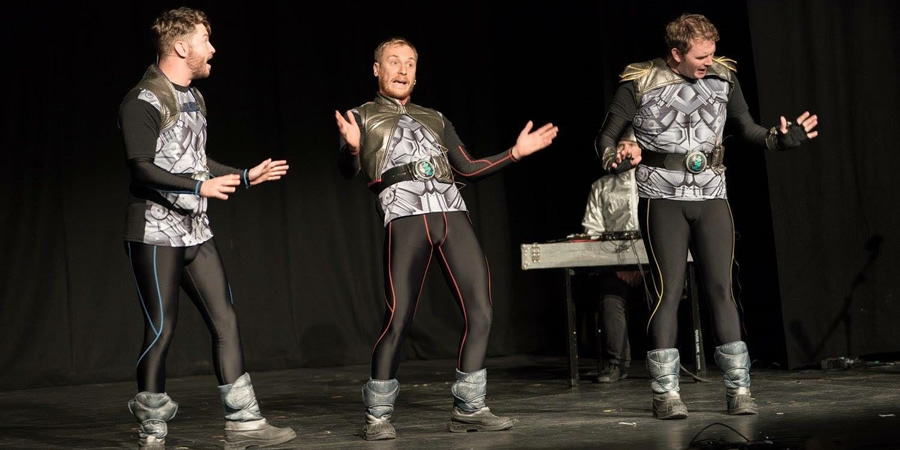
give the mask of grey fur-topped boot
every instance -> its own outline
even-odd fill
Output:
[[[140,424],[139,431],[139,447],[143,449],[164,449],[167,432],[167,421],[171,420],[177,413],[178,405],[165,393],[155,393],[143,391],[137,394],[134,398],[127,403],[130,411]]]
[[[716,347],[715,358],[717,364],[724,373],[724,380],[726,387],[726,404],[729,415],[751,415],[758,414],[758,407],[750,392],[750,361],[747,347],[744,341],[737,341],[721,345]]]
[[[451,419],[448,426],[449,432],[490,431],[499,431],[511,428],[514,423],[510,418],[495,416],[485,404],[486,390],[486,368],[475,372],[467,373],[456,370],[456,381],[451,388],[454,399],[454,405]]]
[[[362,388],[363,401],[366,406],[365,416],[366,420],[364,431],[365,440],[387,440],[396,438],[396,431],[390,421],[394,408],[394,403],[399,394],[399,384],[396,379],[384,380],[369,379],[367,383]]]
[[[288,442],[296,437],[295,431],[290,428],[282,428],[271,426],[261,414],[249,374],[245,373],[233,383],[218,387],[225,414],[225,449],[242,449],[250,447],[266,447]]]
[[[681,399],[679,391],[679,379],[680,359],[679,350],[675,348],[648,350],[647,357],[647,365],[651,380],[651,388],[653,395],[652,405],[654,417],[662,420],[681,419],[688,417],[688,411]]]

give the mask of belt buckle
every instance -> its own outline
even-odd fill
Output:
[[[703,172],[708,167],[708,160],[705,153],[698,151],[692,151],[685,156],[684,160],[685,170],[691,173],[696,174]]]
[[[433,178],[435,174],[435,168],[429,160],[421,160],[414,163],[413,172],[417,180],[424,181]]]

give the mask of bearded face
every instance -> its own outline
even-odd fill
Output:
[[[373,67],[374,73],[379,79],[379,91],[384,95],[396,99],[405,104],[409,100],[415,84],[416,68],[417,59],[415,51],[405,44],[396,44],[385,49],[380,61],[376,62]]]
[[[195,24],[195,30],[188,42],[188,53],[186,60],[188,66],[191,72],[191,79],[198,79],[207,78],[210,74],[211,66],[209,63],[215,53],[215,49],[210,42],[208,30],[201,24]]]

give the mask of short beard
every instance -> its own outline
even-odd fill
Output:
[[[410,97],[413,89],[413,85],[409,85],[409,86],[403,95],[396,95],[397,91],[392,85],[390,81],[386,80],[380,82],[380,88],[382,92],[386,94],[390,97],[398,100],[402,100]]]
[[[201,79],[209,77],[209,72],[206,66],[207,60],[199,57],[193,52],[187,56],[187,64],[191,72],[191,79]]]

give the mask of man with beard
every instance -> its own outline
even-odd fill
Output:
[[[598,307],[602,342],[598,350],[604,365],[597,378],[598,383],[612,383],[626,378],[631,359],[631,344],[628,333],[627,300],[641,297],[645,271],[641,270],[618,270],[614,272],[603,271],[588,278],[589,285],[602,293]],[[607,242],[614,251],[629,251],[638,235],[637,205],[638,201],[634,170],[628,170],[617,174],[609,173],[596,180],[592,185],[582,222],[586,236],[599,237],[609,233],[633,234],[631,238]],[[616,146],[621,151],[628,147],[637,145],[632,127],[628,127]]]
[[[390,420],[400,387],[395,377],[399,364],[399,351],[413,319],[422,285],[433,255],[437,259],[465,320],[458,353],[456,380],[451,389],[454,402],[449,428],[451,432],[506,430],[513,426],[513,420],[493,415],[485,404],[487,376],[483,366],[492,318],[492,306],[489,269],[463,200],[455,184],[454,173],[473,179],[487,176],[551,144],[559,129],[549,123],[533,131],[531,120],[526,124],[513,147],[490,157],[473,159],[457,135],[451,122],[440,112],[411,103],[410,97],[415,85],[418,54],[414,46],[404,38],[392,38],[381,43],[375,50],[373,72],[378,79],[379,90],[375,99],[350,111],[334,113],[341,138],[340,171],[348,179],[363,171],[379,201],[379,210],[386,228],[383,259],[386,308],[382,332],[374,346],[370,380],[361,389],[366,409],[365,439],[370,440],[393,439],[397,435]]]
[[[629,65],[621,75],[622,83],[615,94],[604,124],[596,139],[605,169],[619,171],[637,164],[640,226],[649,258],[655,299],[648,326],[649,344],[647,363],[651,378],[653,415],[660,419],[684,419],[689,414],[679,395],[679,353],[676,345],[678,308],[684,282],[688,245],[699,269],[705,294],[711,309],[717,343],[715,360],[724,373],[727,412],[734,415],[757,414],[759,408],[750,393],[750,360],[746,343],[742,340],[739,314],[732,292],[732,268],[734,249],[734,226],[726,191],[722,142],[726,120],[745,140],[773,151],[789,150],[816,136],[817,116],[804,111],[792,125],[782,115],[779,125],[766,129],[756,124],[750,114],[735,73],[734,60],[715,56],[718,31],[703,15],[685,14],[668,24],[666,31],[666,44],[670,50],[666,57]],[[629,124],[633,124],[638,146],[616,150],[616,139]]]
[[[249,375],[244,372],[242,346],[231,291],[206,213],[208,197],[227,200],[239,185],[250,186],[282,178],[288,170],[287,161],[267,159],[252,169],[239,170],[216,162],[206,156],[207,124],[205,103],[198,89],[189,86],[192,81],[210,76],[210,61],[215,51],[209,40],[211,28],[204,12],[187,8],[178,8],[166,12],[157,18],[152,28],[156,38],[159,62],[147,69],[142,80],[125,96],[119,112],[131,182],[124,237],[138,292],[144,319],[144,337],[136,368],[138,393],[127,405],[139,424],[139,445],[143,448],[164,448],[168,421],[175,416],[178,405],[166,393],[166,355],[172,339],[177,318],[179,287],[184,289],[203,317],[212,337],[214,367],[225,415],[225,448],[268,446],[289,441],[295,437],[293,429],[272,427],[261,414]]]

